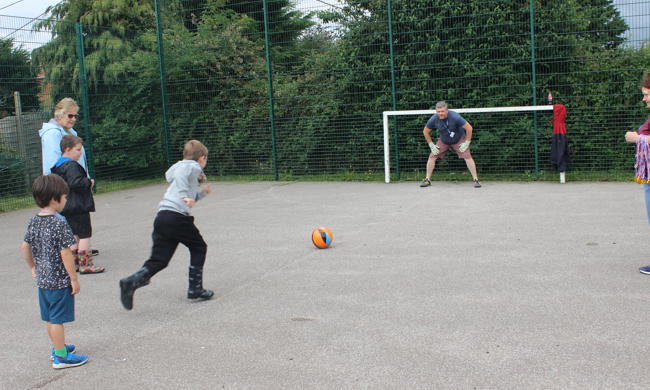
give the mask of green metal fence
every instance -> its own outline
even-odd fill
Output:
[[[259,0],[243,1],[154,0],[95,4],[68,0],[55,7],[53,19],[36,20],[0,15],[0,211],[31,204],[28,185],[40,171],[39,123],[50,120],[54,103],[66,96],[78,101],[82,115],[75,128],[84,139],[90,174],[96,178],[98,192],[159,180],[168,166],[180,158],[183,142],[196,137],[211,149],[207,172],[212,178],[258,180],[298,179],[383,180],[382,111],[431,109],[438,100],[446,100],[452,108],[545,105],[550,91],[555,103],[567,105],[567,126],[572,160],[568,180],[611,180],[632,177],[633,147],[623,141],[623,132],[636,129],[647,117],[638,86],[642,71],[650,69],[650,2],[597,0],[529,1],[506,2],[490,0],[382,1]],[[554,170],[550,163],[551,116],[547,113],[493,113],[465,115],[475,128],[472,149],[480,177],[547,179]],[[428,116],[391,119],[391,169],[393,180],[421,180],[429,151],[421,134]],[[437,166],[434,179],[466,178],[464,162],[450,155]]]

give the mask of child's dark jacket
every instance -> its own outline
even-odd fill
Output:
[[[60,176],[68,183],[70,191],[67,197],[67,202],[61,214],[65,216],[67,215],[82,214],[95,211],[95,206],[91,186],[91,182],[85,170],[78,162],[66,157],[61,157],[50,171]]]

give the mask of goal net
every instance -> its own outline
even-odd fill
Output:
[[[449,109],[463,115],[470,123],[474,128],[473,141],[481,137],[481,132],[486,126],[477,126],[475,122],[480,122],[479,118],[491,114],[491,127],[498,127],[500,123],[508,122],[510,120],[500,120],[503,116],[498,114],[507,113],[513,113],[513,115],[518,115],[532,123],[533,121],[527,118],[531,116],[530,114],[545,111],[552,111],[545,122],[548,123],[552,117],[553,105],[538,105],[536,106],[514,106],[500,107],[478,108],[451,108]],[[391,138],[389,126],[390,119],[399,116],[427,116],[426,119],[422,118],[420,130],[423,128],[429,116],[435,114],[435,109],[431,110],[419,110],[383,111],[383,130],[384,152],[385,183],[390,183],[391,163]],[[432,138],[435,140],[437,136],[436,129],[432,129]],[[420,135],[423,145],[425,139]],[[550,126],[543,126],[546,130]],[[512,114],[507,117],[512,119]],[[536,147],[531,145],[531,150]],[[482,164],[478,160],[477,165]],[[535,125],[531,124],[531,128]]]

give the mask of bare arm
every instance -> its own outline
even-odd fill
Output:
[[[638,136],[637,132],[632,131],[628,131],[627,133],[626,131],[625,138],[626,142],[635,143],[637,140]]]
[[[35,268],[35,264],[32,253],[31,248],[32,250],[31,245],[24,241],[21,245],[21,253],[26,263],[32,274],[32,278],[36,276]]]
[[[433,129],[427,128],[429,127],[424,127],[423,132],[423,134],[427,142],[428,143],[429,143],[433,142],[431,138],[430,134],[432,130]]]
[[[469,122],[466,122],[463,126],[466,132],[466,141],[471,141],[473,132],[473,128]]]
[[[70,248],[66,248],[60,251],[61,255],[65,269],[68,273],[71,280],[72,295],[78,294],[80,290],[80,286],[77,275],[74,262],[74,257]]]
[[[205,195],[210,194],[212,190],[212,187],[210,183],[205,183],[200,186],[202,191]]]
[[[212,189],[212,188],[211,184],[207,182],[207,178],[203,172],[202,172],[200,176],[199,177],[199,183],[200,183],[199,187],[200,191],[197,192],[196,201],[200,200],[206,196],[207,195],[211,193]]]
[[[634,131],[630,131],[625,133],[625,140],[628,142],[632,143],[636,143],[639,136],[640,135],[636,132]],[[650,146],[650,136],[648,137],[646,137],[646,141]]]

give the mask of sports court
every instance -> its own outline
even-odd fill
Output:
[[[126,312],[119,303],[118,280],[136,270],[148,256],[152,221],[165,186],[155,185],[96,196],[93,241],[101,253],[94,261],[108,270],[100,275],[82,275],[76,322],[66,326],[67,340],[92,359],[83,367],[54,371],[48,359],[47,336],[39,317],[36,289],[17,249],[33,209],[0,214],[0,249],[6,256],[0,267],[3,325],[0,329],[4,352],[0,372],[2,388],[11,389],[509,389],[638,389],[647,387],[647,333],[650,278],[637,272],[638,266],[650,264],[647,226],[641,186],[631,183],[484,182],[483,189],[474,189],[469,182],[437,182],[423,190],[414,182],[385,183],[214,182],[214,192],[194,208],[196,222],[209,246],[203,285],[216,291],[214,300],[193,304],[186,300],[188,253],[181,247],[169,267],[153,278],[151,285],[136,291],[134,311]],[[335,233],[332,248],[316,250],[308,238],[312,228],[325,225]]]

